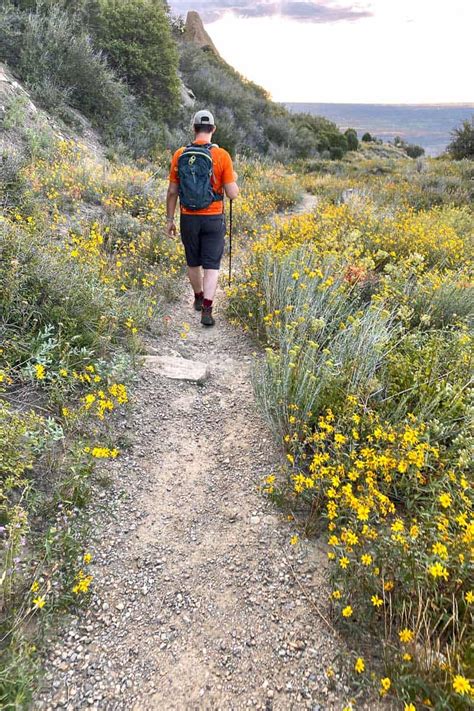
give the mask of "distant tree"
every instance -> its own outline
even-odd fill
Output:
[[[406,144],[405,149],[406,152],[408,156],[415,159],[425,154],[425,149],[422,147],[416,144]]]
[[[447,152],[456,160],[469,159],[474,159],[474,115],[471,120],[465,120],[461,126],[455,129],[452,133],[453,138],[447,148]]]
[[[411,158],[417,158],[423,155],[425,152],[424,148],[416,144],[409,144],[403,139],[399,136],[396,136],[393,140],[393,145],[402,150]]]
[[[105,51],[112,65],[125,79],[135,94],[139,96],[157,120],[173,120],[179,107],[178,52],[172,34],[167,4],[160,0],[99,0],[99,16],[95,32],[97,45]]]
[[[349,151],[355,151],[359,148],[359,143],[356,130],[352,128],[348,128],[344,134],[346,137]]]
[[[364,133],[361,140],[364,142],[373,142],[374,140],[370,133],[369,132],[365,132],[367,133]]]
[[[178,14],[170,16],[172,31],[173,29],[173,33],[179,37],[183,35],[185,31],[185,21],[184,17]]]
[[[348,149],[347,137],[340,133],[336,125],[332,122],[325,118],[305,113],[298,113],[291,116],[293,127],[293,131],[290,137],[290,147],[298,158],[309,158],[328,153],[331,158],[336,159],[341,158]]]

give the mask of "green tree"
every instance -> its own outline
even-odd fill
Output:
[[[373,138],[369,132],[365,132],[367,133],[364,133],[361,140],[364,142],[373,142],[374,139]]]
[[[405,150],[408,156],[412,158],[417,158],[425,154],[425,149],[422,147],[416,144],[408,144],[405,146]]]
[[[172,121],[176,116],[179,106],[178,52],[172,36],[168,8],[161,0],[99,0],[98,22],[95,31],[97,44],[105,51],[112,65],[125,79],[135,94],[140,97],[156,120]]]
[[[352,128],[348,128],[344,134],[347,140],[348,148],[349,151],[356,151],[359,146],[359,142],[356,130]]]
[[[455,129],[452,133],[453,138],[447,149],[448,153],[456,160],[469,159],[474,159],[474,115],[471,120],[465,120],[461,126]]]

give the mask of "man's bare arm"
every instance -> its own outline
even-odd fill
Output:
[[[166,200],[167,231],[168,236],[172,236],[176,235],[176,227],[174,223],[174,217],[178,198],[179,188],[178,184],[170,181],[169,183]]]
[[[230,199],[232,200],[237,198],[239,194],[239,188],[236,182],[232,182],[230,183],[224,184],[224,188],[226,196]]]

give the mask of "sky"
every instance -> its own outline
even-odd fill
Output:
[[[197,10],[201,15],[206,29],[223,58],[245,76],[267,89],[275,101],[283,102],[376,103],[474,103],[474,68],[473,49],[474,21],[474,0],[361,0],[355,3],[348,0],[264,0],[257,2],[246,0],[168,0],[172,10],[185,16],[188,10]]]

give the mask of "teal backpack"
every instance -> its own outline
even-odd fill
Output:
[[[189,144],[180,156],[178,160],[179,196],[181,205],[190,210],[201,210],[207,208],[213,202],[217,200],[223,200],[223,195],[215,192],[212,187],[211,180],[213,173],[213,162],[210,149],[216,144],[208,144],[201,145]]]

